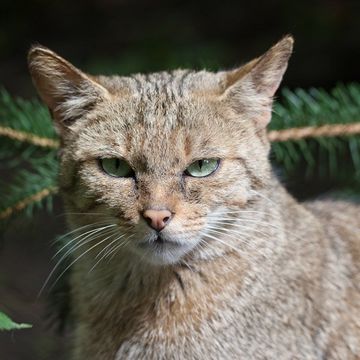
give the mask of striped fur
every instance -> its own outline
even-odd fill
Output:
[[[272,98],[283,76],[292,48],[292,38],[287,36],[262,56],[236,70],[217,72],[183,70],[125,77],[88,76],[48,49],[35,47],[29,54],[30,70],[41,97],[52,111],[63,145],[62,149],[60,182],[70,228],[80,228],[69,252],[73,260],[71,283],[72,308],[75,318],[71,359],[360,359],[360,267],[360,209],[358,205],[330,200],[300,205],[288,194],[272,174],[268,159],[269,145],[266,135],[266,126],[270,120]],[[175,248],[160,247],[143,250],[143,241],[154,235],[140,214],[148,207],[169,209],[175,216],[162,232],[165,238],[181,245]],[[103,157],[125,158],[135,171],[136,178],[113,178],[101,171],[98,160]],[[221,158],[217,172],[205,178],[184,177],[184,169],[196,159]]]

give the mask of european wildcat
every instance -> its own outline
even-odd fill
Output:
[[[272,174],[268,160],[269,144],[266,135],[266,126],[270,120],[272,97],[279,85],[292,50],[293,40],[288,35],[262,56],[233,71],[212,72],[176,71],[126,77],[88,76],[48,49],[34,46],[29,53],[29,65],[33,80],[43,100],[51,110],[62,141],[60,184],[71,228],[79,228],[73,241],[72,305],[76,320],[73,359],[360,359],[360,207],[343,202],[321,201],[300,205],[288,194]]]

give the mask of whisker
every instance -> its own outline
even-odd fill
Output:
[[[270,222],[267,222],[259,220],[250,219],[236,218],[238,219],[230,218],[220,219],[225,221],[223,222],[217,220],[213,222],[216,224],[228,225],[235,226],[246,226],[235,222],[234,221],[234,220],[238,220],[242,221],[243,220],[246,222],[253,223],[256,225],[261,225],[269,228],[273,228],[274,230],[278,230],[279,232],[289,236],[291,238],[298,239],[296,240],[301,240],[301,238],[292,232],[288,230],[284,227],[277,225],[274,224]]]
[[[88,235],[84,238],[77,244],[67,251],[59,260],[50,273],[47,277],[44,283],[39,292],[38,297],[40,296],[50,280],[52,276],[67,256],[72,252],[76,250],[81,247],[87,243],[96,239],[99,237],[105,235],[103,234],[98,234],[98,236],[92,237],[91,236],[95,234],[91,233],[92,234]],[[111,226],[106,226],[108,227],[102,228],[99,230],[103,230]],[[90,237],[89,239],[85,241],[88,237]],[[117,226],[114,223],[113,226]],[[112,230],[114,229],[110,229],[110,231]],[[100,229],[95,229],[98,230]]]
[[[150,250],[148,248],[139,259],[136,263],[135,267],[139,266],[145,257],[149,254]]]
[[[236,253],[240,255],[241,258],[244,258],[249,260],[255,263],[258,261],[253,255],[247,252],[233,246],[221,240],[217,237],[212,236],[210,235],[209,237],[214,240],[224,245],[229,247],[230,249],[235,250]],[[264,256],[268,259],[268,258],[265,254],[261,254]],[[207,243],[209,246],[214,244]],[[249,244],[251,248],[251,243],[247,243],[248,246]],[[204,234],[205,238],[207,234]],[[212,247],[215,249],[216,249],[214,246]]]
[[[52,243],[52,245],[53,245],[59,242],[63,239],[71,234],[72,234],[78,231],[86,228],[93,227],[99,225],[104,225],[108,223],[100,222],[94,222],[96,223],[87,224],[74,229],[65,234],[62,235],[56,238]]]
[[[205,247],[211,248],[216,251],[217,250],[216,247],[212,246],[212,244],[208,242],[204,241],[204,239],[201,239],[200,244],[203,245],[203,248],[207,248]],[[227,261],[227,264],[231,266],[232,265],[228,259],[224,256],[222,256],[223,259],[226,263]],[[211,255],[210,256],[211,258]]]
[[[58,237],[55,242],[59,242],[60,241],[64,238],[82,229],[84,229],[90,227],[95,227],[99,225],[105,225],[112,224],[115,222],[113,221],[107,220],[109,221],[102,221],[92,222],[76,228]]]
[[[122,234],[113,240],[107,245],[96,255],[95,259],[99,258],[100,254],[103,253],[105,254],[100,257],[100,258],[93,266],[88,272],[88,274],[100,263],[102,259],[104,259],[106,255],[106,251],[112,244],[120,239],[126,235],[127,234]],[[110,235],[107,239],[115,235],[115,236],[119,234],[117,233]]]
[[[231,224],[224,222],[219,221],[215,223],[217,224],[215,225],[230,225],[233,227],[246,230],[252,231],[262,235],[266,237],[268,237],[271,235],[268,233],[266,233],[260,230],[255,227],[250,227],[245,225],[237,224],[238,223]],[[219,229],[229,230],[231,230],[227,228],[222,227]],[[207,225],[206,228],[211,228],[211,225]]]
[[[232,249],[238,253],[241,254],[241,250],[235,247],[230,244],[226,243],[226,242],[221,240],[218,238],[211,235],[207,233],[203,233],[204,236],[207,237],[208,237],[225,245]]]
[[[237,221],[243,221],[247,223],[252,223],[260,225],[263,225],[267,227],[271,227],[275,228],[279,230],[283,230],[283,228],[279,226],[274,224],[270,221],[265,221],[258,219],[251,218],[251,219],[241,217],[235,218],[229,217],[227,218],[223,218],[219,219],[219,221],[223,221],[229,224],[237,224],[236,220]],[[216,219],[215,222],[217,222]]]
[[[181,259],[180,262],[180,264],[184,264],[189,270],[190,271],[194,273],[195,273],[194,269],[190,266],[188,262],[183,259]]]
[[[132,234],[124,240],[118,245],[117,245],[110,250],[111,251],[106,254],[107,259],[108,257],[109,259],[110,262],[116,255],[118,251],[121,247],[125,247],[130,243],[130,239],[136,234]],[[110,256],[112,253],[113,255],[110,258]]]
[[[107,251],[112,244],[122,238],[127,234],[125,233],[120,235],[112,241],[107,245],[97,254],[96,258],[98,258],[103,252],[107,253]]]
[[[53,283],[49,289],[50,292],[56,284],[66,272],[71,266],[72,266],[79,260],[89,252],[93,249],[101,244],[105,241],[107,240],[107,238],[100,241],[94,245],[92,246],[80,255],[67,266],[57,278],[54,283]]]
[[[272,200],[263,194],[255,190],[250,190],[250,194],[251,193],[255,195],[259,196],[264,199],[266,200],[273,205],[277,207],[279,205],[277,204]]]
[[[78,236],[72,239],[68,242],[62,247],[57,251],[53,257],[54,258],[66,248],[67,246],[83,236],[90,234],[96,233],[107,228],[112,227],[117,225],[115,224],[109,224],[109,225],[102,227],[101,228],[97,227],[94,229],[93,229],[81,234]],[[68,234],[72,233],[74,232],[71,232]],[[76,229],[77,231],[79,230],[77,229]]]
[[[64,213],[56,215],[56,217],[61,217],[69,215],[88,215],[92,216],[92,215],[96,216],[105,217],[111,218],[111,215],[102,213],[100,212],[96,213],[84,212],[64,212]]]
[[[241,244],[244,244],[251,249],[252,249],[256,250],[257,248],[255,244],[248,238],[244,237],[246,235],[242,232],[234,231],[229,229],[219,228],[211,228],[210,231],[212,233],[216,233],[220,235],[225,235],[230,236],[230,238],[236,241],[241,241]]]
[[[255,210],[246,210],[240,209],[238,210],[230,210],[218,212],[211,213],[207,216],[216,216],[224,214],[232,214],[232,213],[236,214],[240,213],[249,214],[247,213],[252,214],[271,214],[266,212]]]
[[[103,231],[99,233],[93,234],[91,234],[81,239],[78,243],[74,245],[66,252],[65,256],[67,256],[74,252],[79,248],[86,244],[104,236],[112,233],[115,233],[119,230],[115,229],[111,228],[112,229],[106,229]]]

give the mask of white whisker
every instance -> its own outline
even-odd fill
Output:
[[[96,223],[87,224],[83,226],[81,226],[70,231],[69,232],[58,237],[53,241],[53,244],[55,244],[62,241],[65,238],[72,234],[90,227],[93,227],[99,225],[103,225],[110,224],[110,222],[94,222]]]
[[[85,238],[89,237],[93,234],[110,227],[116,226],[116,224],[111,224],[100,228],[96,227],[96,228],[83,233],[72,239],[63,246],[54,254],[53,259],[60,253],[68,246],[72,243],[76,241],[78,239],[84,236],[86,236]],[[78,230],[77,228],[76,230]],[[84,241],[84,238],[83,239]]]
[[[52,276],[67,256],[72,252],[76,250],[81,247],[87,243],[96,239],[101,236],[106,235],[101,233],[94,237],[91,237],[95,234],[93,232],[88,235],[87,235],[77,244],[70,249],[66,251],[53,268],[50,273],[47,277],[44,283],[39,292],[38,297],[40,296],[50,280]],[[115,226],[117,225],[115,224],[111,225],[113,226],[108,225],[110,226],[103,227],[99,229],[93,229],[96,230],[105,230],[110,227]],[[112,229],[109,230],[104,232],[106,233],[109,231],[114,230]]]
[[[209,238],[219,242],[220,243],[221,243],[227,246],[235,251],[240,254],[241,254],[241,250],[235,247],[230,244],[229,244],[224,241],[219,239],[220,238],[215,237],[210,234],[206,233],[202,233],[205,237],[209,237]]]
[[[106,238],[92,246],[80,255],[67,266],[57,278],[53,283],[49,289],[50,292],[56,284],[66,272],[71,266],[72,266],[80,259],[93,249],[101,244],[108,239]]]
[[[255,232],[262,235],[266,237],[268,237],[271,235],[268,233],[266,233],[260,230],[255,227],[250,227],[248,226],[235,223],[231,223],[231,224],[224,222],[218,221],[214,224],[217,225],[230,225],[233,227],[240,229],[242,229]],[[205,227],[207,228],[211,228],[211,225],[209,225]],[[227,228],[221,227],[221,229],[229,229]]]
[[[107,253],[106,251],[112,244],[120,239],[126,235],[127,234],[121,234],[121,235],[117,237],[113,240],[107,245],[96,255],[95,259],[100,258],[89,271],[88,274],[101,262],[101,260],[105,258]],[[119,234],[116,233],[111,235],[107,238],[107,239],[115,235],[115,236]],[[99,255],[103,253],[104,253],[101,257]]]
[[[106,255],[105,257],[110,259],[108,260],[110,261],[115,257],[117,253],[120,248],[125,247],[130,243],[130,239],[136,234],[133,234],[129,236],[118,245],[117,245],[110,250]],[[110,257],[111,253],[113,255]]]

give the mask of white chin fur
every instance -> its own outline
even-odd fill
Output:
[[[155,242],[150,242],[142,243],[142,245],[138,246],[134,249],[138,256],[142,257],[142,261],[145,261],[154,265],[169,265],[177,263],[180,259],[188,253],[197,245],[198,241],[192,240],[193,241],[171,243],[173,242],[165,242],[160,244]]]

